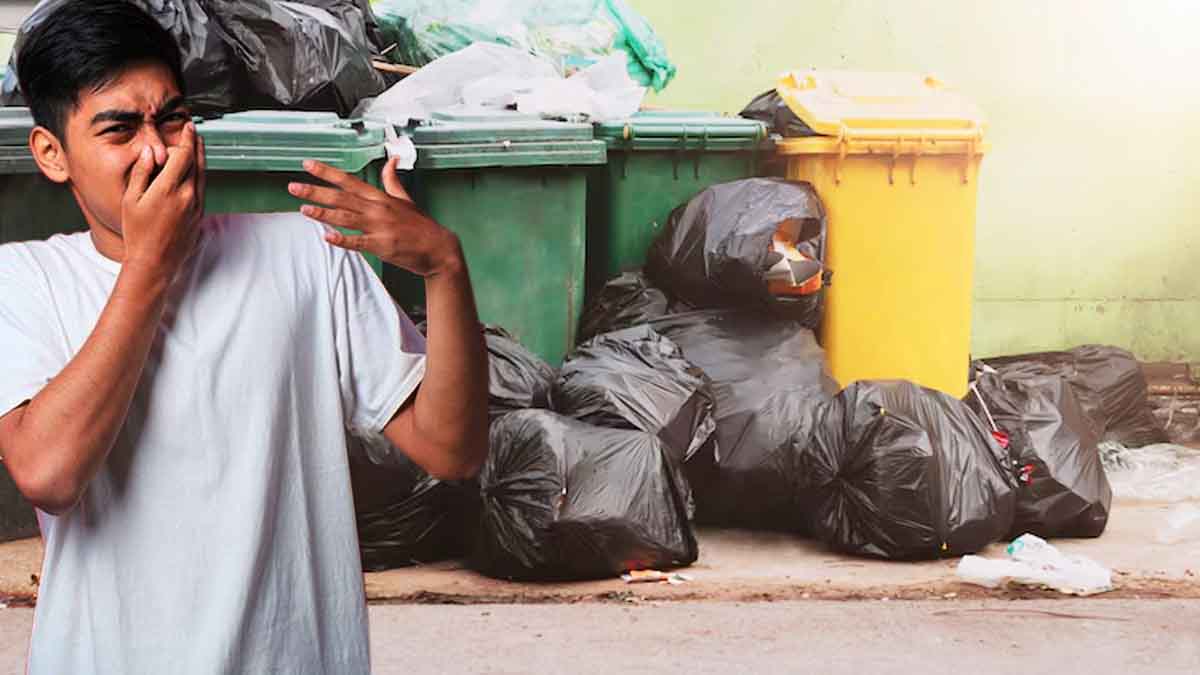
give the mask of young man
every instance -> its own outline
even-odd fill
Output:
[[[388,163],[383,192],[318,162],[305,167],[328,187],[294,183],[291,193],[311,203],[301,213],[203,217],[205,153],[188,114],[177,45],[153,19],[123,0],[68,1],[27,38],[18,55],[19,78],[37,124],[29,140],[34,157],[48,179],[70,186],[91,231],[0,247],[0,454],[21,492],[40,510],[45,560],[29,660],[30,673],[365,673],[369,671],[366,611],[348,470],[347,434],[389,441],[438,478],[462,478],[475,472],[486,456],[486,357],[461,248],[455,236],[415,210]],[[387,295],[358,251],[367,251],[427,279],[428,345]],[[363,236],[347,237],[316,222],[361,230]]]

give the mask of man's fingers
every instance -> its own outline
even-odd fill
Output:
[[[146,191],[150,181],[150,177],[155,164],[153,150],[148,146],[144,146],[138,159],[131,170],[129,182],[126,191],[126,197],[134,202],[138,201]]]
[[[174,190],[186,180],[190,172],[194,172],[196,166],[193,142],[186,137],[195,135],[193,124],[189,123],[188,128],[184,130],[185,141],[179,146],[167,148],[168,158],[163,169],[150,186],[149,191],[159,194]]]
[[[310,218],[333,226],[361,230],[360,215],[346,210],[334,209],[305,204],[301,208],[302,213]]]
[[[335,246],[349,250],[361,252],[368,250],[370,239],[370,235],[348,235],[336,229],[327,229],[325,237],[326,241]]]
[[[360,213],[365,205],[360,197],[340,189],[323,187],[302,183],[290,183],[288,187],[289,193],[298,198],[326,206],[338,208],[349,211]]]
[[[195,175],[194,179],[195,193],[193,208],[197,218],[203,217],[205,205],[207,177],[206,170],[207,165],[205,152],[206,150],[203,140],[197,132],[196,136],[195,159]]]
[[[315,160],[304,160],[303,167],[308,173],[326,182],[339,187],[346,191],[368,200],[378,200],[382,195],[381,191],[365,182],[345,172]]]
[[[391,158],[384,166],[382,174],[382,180],[386,193],[393,197],[404,200],[409,202],[413,201],[407,191],[404,187],[399,175],[397,168],[399,162],[399,158]]]

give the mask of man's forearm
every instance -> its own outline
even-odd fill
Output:
[[[426,299],[428,316],[426,373],[413,405],[413,420],[417,436],[428,441],[441,457],[433,459],[429,466],[437,468],[441,463],[443,475],[460,476],[473,474],[486,456],[488,423],[487,412],[488,377],[487,353],[478,318],[468,272],[464,263],[426,279]]]
[[[4,418],[6,446],[2,449],[11,474],[26,497],[41,509],[58,514],[70,509],[104,462],[122,428],[156,334],[169,283],[162,275],[125,266],[94,329],[79,352],[54,379],[25,406]]]

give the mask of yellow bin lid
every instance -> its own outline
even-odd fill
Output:
[[[820,137],[787,139],[779,143],[779,150],[784,153],[828,151],[830,146],[847,145],[869,152],[872,146],[881,143],[893,145],[917,145],[926,153],[981,153],[986,150],[984,139],[985,126],[980,108],[932,76],[921,76],[916,74],[811,70],[787,72],[778,82],[777,92],[793,112]]]

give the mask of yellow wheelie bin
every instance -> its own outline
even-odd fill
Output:
[[[822,71],[789,72],[779,80],[777,91],[792,111],[815,132],[814,136],[779,140],[776,147],[789,179],[813,184],[828,214],[827,266],[833,273],[821,335],[833,376],[844,386],[861,379],[907,379],[961,398],[966,393],[968,382],[977,189],[981,159],[988,148],[982,115],[976,106],[932,77],[907,74]]]

